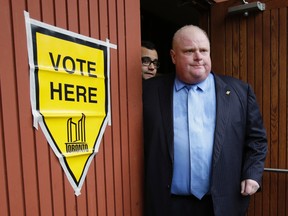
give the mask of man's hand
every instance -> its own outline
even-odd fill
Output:
[[[257,182],[251,179],[246,179],[241,182],[241,193],[243,196],[252,195],[255,193],[256,193],[260,186],[259,185]]]

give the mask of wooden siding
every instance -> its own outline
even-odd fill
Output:
[[[260,1],[266,4],[266,11],[257,13],[251,13],[246,17],[240,15],[232,16],[227,16],[227,9],[229,7],[241,4],[241,1],[234,0],[223,3],[215,4],[211,10],[211,30],[210,32],[213,68],[216,73],[221,73],[230,75],[239,78],[248,82],[252,85],[256,94],[263,116],[265,126],[267,130],[269,149],[266,162],[266,168],[288,169],[288,94],[287,61],[288,63],[287,51],[288,1],[277,0],[265,1]],[[252,198],[248,214],[250,216],[276,216],[288,216],[288,173],[284,173],[264,172],[262,190]]]
[[[79,215],[108,215],[113,216],[142,215],[143,202],[142,197],[143,162],[142,147],[142,79],[139,71],[140,59],[140,0],[134,0],[12,0],[0,0],[0,24],[1,28],[0,37],[0,103],[0,209],[0,216],[40,215],[44,216]],[[64,173],[58,160],[49,146],[41,130],[35,130],[32,125],[32,116],[30,102],[29,72],[25,25],[23,10],[29,12],[31,18],[91,37],[102,40],[110,39],[110,41],[118,46],[116,50],[111,50],[111,94],[112,126],[107,126],[99,151],[91,164],[80,196],[76,197],[73,190]]]

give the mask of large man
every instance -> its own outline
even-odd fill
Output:
[[[250,198],[260,187],[267,149],[267,139],[260,112],[253,92],[249,84],[228,76],[219,76],[211,72],[210,43],[206,33],[198,27],[191,25],[180,28],[174,35],[171,53],[172,60],[177,73],[145,81],[143,87],[144,136],[145,158],[145,216],[213,216],[243,216],[247,210]]]

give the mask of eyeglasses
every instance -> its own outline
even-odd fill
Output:
[[[160,62],[156,59],[152,61],[150,57],[142,57],[142,65],[146,66],[150,66],[151,64],[151,63],[155,66],[153,67],[159,68],[160,66]]]

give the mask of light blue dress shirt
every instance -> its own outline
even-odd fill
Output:
[[[192,185],[196,179],[192,179],[192,172],[199,172],[202,170],[195,170],[191,169],[193,161],[191,157],[191,145],[195,145],[202,143],[200,147],[205,159],[203,163],[201,162],[208,172],[203,178],[208,179],[210,185],[213,146],[216,117],[216,98],[214,76],[210,73],[208,77],[203,82],[187,87],[187,85],[176,78],[175,80],[173,94],[173,110],[174,132],[174,151],[173,176],[171,188],[171,193],[179,195],[189,195],[193,194]],[[188,112],[187,108],[188,88],[198,88],[198,90],[201,95],[201,100],[203,99],[204,106],[198,114],[201,120],[196,126],[188,123]],[[189,128],[193,130],[197,130],[197,140],[192,140],[189,143]]]

